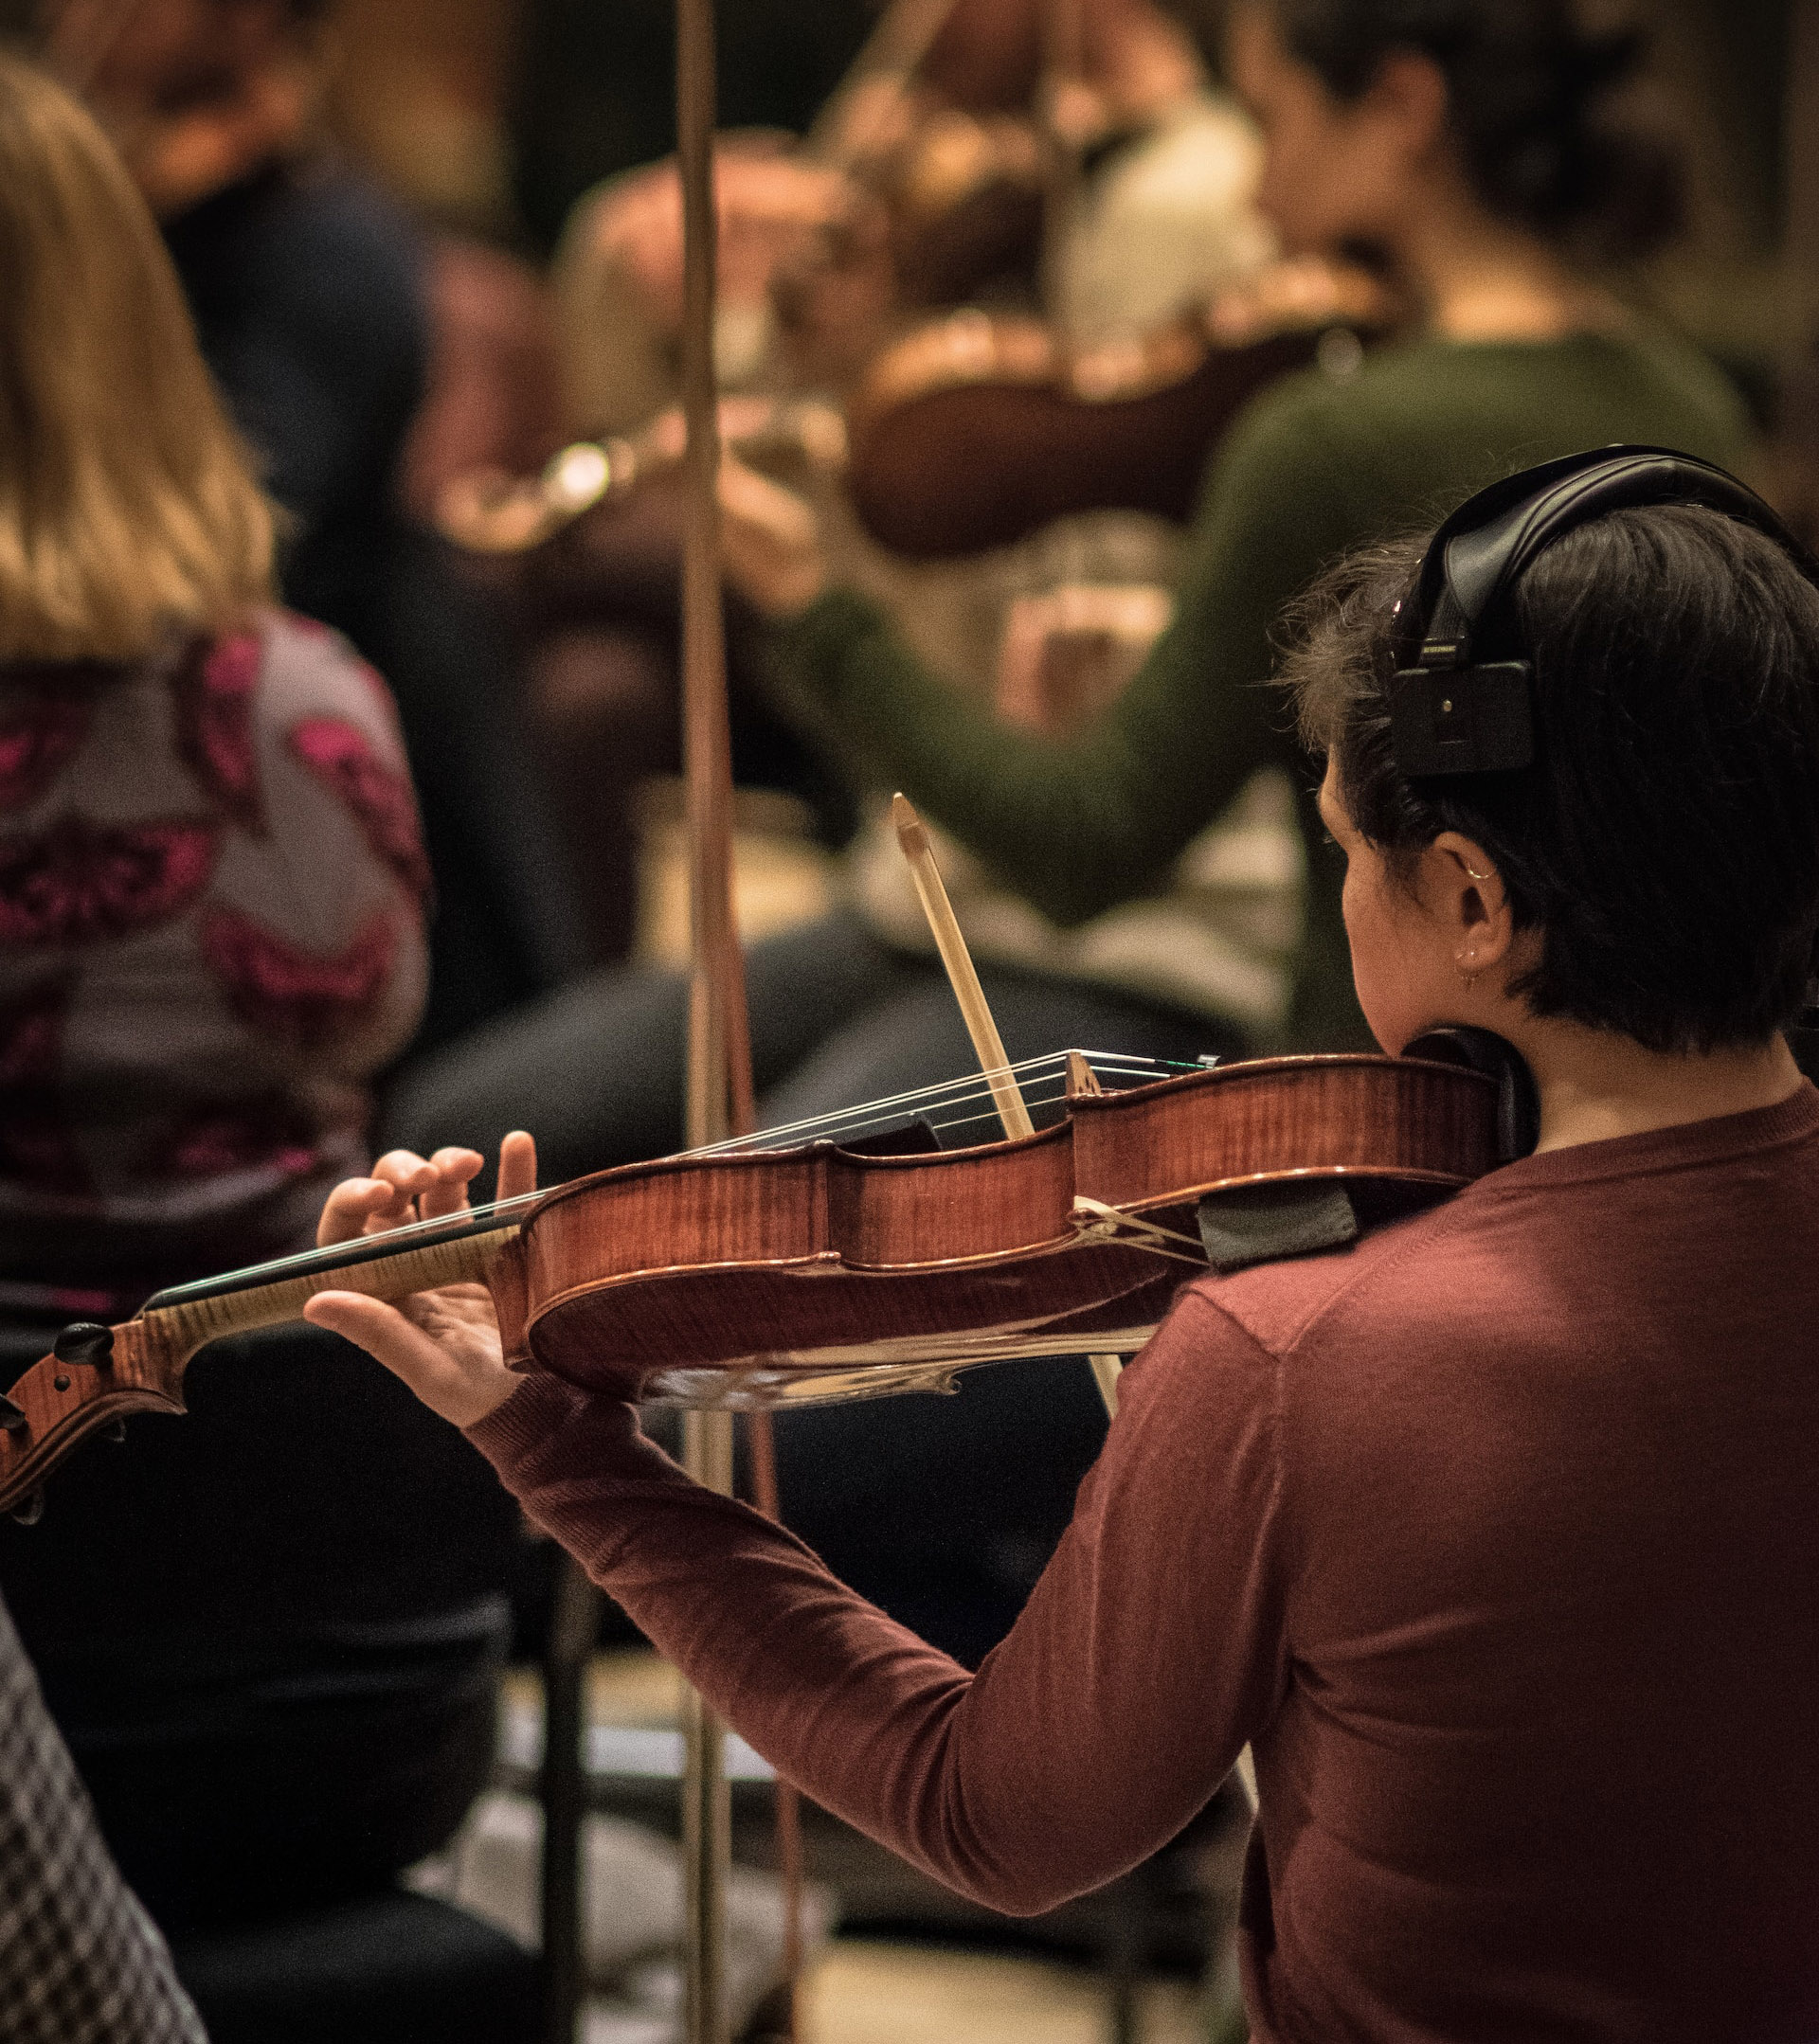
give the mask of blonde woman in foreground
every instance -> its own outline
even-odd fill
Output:
[[[404,1049],[424,995],[423,869],[412,794],[386,687],[336,637],[273,602],[274,514],[207,375],[170,260],[144,202],[93,120],[44,74],[0,58],[0,1351],[17,1373],[71,1317],[116,1320],[158,1288],[306,1240],[328,1186],[364,1161],[369,1077]],[[46,1528],[0,1527],[0,1582],[123,1868],[165,1928],[374,1887],[448,1835],[485,1771],[492,1735],[491,1676],[506,1622],[496,1585],[513,1524],[477,1458],[449,1448],[406,1400],[374,1399],[358,1357],[317,1334],[235,1343],[202,1365],[184,1428],[144,1428],[60,1484]],[[465,1498],[466,1542],[431,1533],[430,1497]]]

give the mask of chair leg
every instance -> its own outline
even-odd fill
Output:
[[[542,1954],[546,2044],[575,2044],[585,1983],[582,1946],[582,1831],[586,1801],[585,1752],[586,1733],[585,1676],[598,1632],[602,1595],[576,1561],[563,1557],[544,1668],[545,1738],[540,1787],[544,1820],[541,1877]]]
[[[1108,2015],[1110,2044],[1137,2044],[1139,2032],[1138,1991],[1146,1943],[1143,1897],[1137,1876],[1127,1876],[1115,1892],[1115,1904],[1102,1953],[1108,1994]]]

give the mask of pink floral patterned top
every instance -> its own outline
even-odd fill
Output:
[[[274,1255],[306,1241],[326,1185],[364,1164],[369,1079],[409,1040],[424,997],[426,869],[393,705],[382,680],[333,633],[275,610],[230,637],[173,644],[139,665],[0,666],[0,1320],[122,1317],[160,1285]]]

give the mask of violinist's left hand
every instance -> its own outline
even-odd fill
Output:
[[[312,1323],[343,1335],[392,1371],[431,1408],[461,1427],[471,1426],[504,1402],[523,1380],[507,1368],[491,1296],[482,1283],[458,1283],[412,1295],[397,1305],[354,1292],[324,1291],[308,1301],[304,1317]],[[402,1150],[389,1153],[375,1164],[369,1176],[344,1181],[328,1196],[318,1227],[318,1243],[325,1246],[467,1209],[469,1186],[484,1162],[472,1149],[448,1148],[426,1160]],[[505,1200],[535,1190],[535,1142],[518,1131],[504,1138],[499,1153],[498,1197]]]
[[[797,493],[761,475],[729,454],[723,459],[719,488],[724,567],[728,578],[761,613],[779,621],[799,614],[820,595],[829,578],[820,525],[813,507]]]

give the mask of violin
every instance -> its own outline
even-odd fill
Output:
[[[1391,325],[1391,303],[1375,278],[1315,262],[1285,261],[1147,334],[1072,351],[1045,321],[964,309],[913,331],[878,355],[842,414],[817,398],[729,397],[720,403],[721,440],[748,461],[842,473],[856,517],[877,543],[913,560],[955,557],[1012,543],[1061,516],[1091,509],[1134,509],[1183,522],[1191,511],[1208,452],[1245,403],[1280,376],[1317,364],[1342,379]],[[569,443],[531,478],[490,468],[455,476],[437,495],[436,528],[467,551],[508,554],[538,547],[598,505],[617,503],[679,466],[683,442],[680,413],[671,409],[633,434]]]
[[[1010,544],[1059,517],[1090,509],[1138,510],[1183,523],[1192,511],[1207,455],[1245,403],[1280,376],[1319,365],[1337,379],[1349,375],[1388,325],[1389,304],[1374,279],[1304,263],[1290,263],[1152,332],[1088,350],[1071,350],[1047,324],[964,309],[909,334],[878,356],[847,406],[847,488],[856,514],[874,540],[915,560],[959,556]]]
[[[456,1282],[483,1282],[493,1296],[510,1360],[615,1396],[712,1412],[948,1387],[961,1368],[1011,1356],[1130,1353],[1147,1339],[1180,1282],[1207,1266],[1220,1234],[1207,1221],[1343,1192],[1355,1219],[1368,1222],[1446,1196],[1520,1151],[1508,1072],[1476,1052],[1466,1031],[1421,1039],[1415,1055],[1286,1056],[1174,1072],[1144,1060],[1069,1052],[810,1122],[588,1175],[553,1190],[159,1293],[126,1324],[72,1324],[0,1403],[0,1508],[19,1505],[83,1438],[134,1411],[182,1412],[186,1364],[212,1339],[299,1318],[309,1297],[333,1287],[391,1300]],[[939,1148],[942,1131],[983,1120],[1009,1081],[1047,1122],[1022,1138]]]
[[[535,476],[520,477],[501,469],[479,469],[453,476],[437,493],[433,515],[438,531],[472,553],[522,553],[541,546],[598,505],[621,503],[637,490],[679,473],[686,449],[683,414],[671,408],[635,434],[577,441],[560,449]],[[762,463],[801,461],[832,472],[843,466],[848,449],[844,423],[837,410],[814,400],[745,396],[724,399],[719,406],[720,441],[746,458]]]
[[[896,0],[805,140],[807,157],[842,167],[883,209],[882,255],[897,309],[954,303],[994,278],[1034,271],[1054,196],[1058,157],[1106,151],[1143,134],[1203,86],[1204,69],[1186,28],[1150,0]],[[784,263],[777,278],[784,326],[804,287]],[[865,258],[865,251],[834,239],[820,253],[827,268]]]

